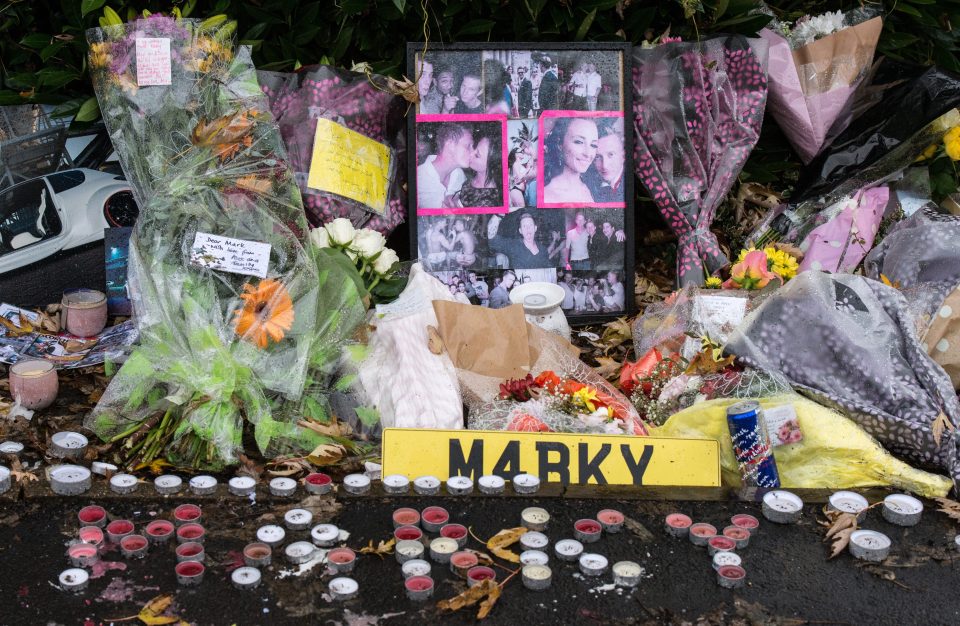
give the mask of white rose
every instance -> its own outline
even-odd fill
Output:
[[[393,250],[385,247],[373,264],[373,268],[376,273],[383,275],[387,273],[399,259],[398,254]]]
[[[310,235],[310,240],[312,244],[318,248],[325,248],[330,246],[329,234],[325,227],[320,227],[311,230]]]
[[[329,236],[330,242],[335,245],[347,245],[353,240],[355,233],[355,229],[349,220],[345,218],[337,218],[325,226]]]
[[[384,250],[386,241],[383,235],[376,231],[365,228],[360,230],[355,235],[351,247],[364,258],[369,260]]]
[[[356,252],[349,248],[347,248],[343,250],[343,251],[350,260],[355,262],[358,258],[358,256]]]

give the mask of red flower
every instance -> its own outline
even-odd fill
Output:
[[[500,399],[512,399],[519,402],[530,400],[533,396],[533,391],[539,387],[534,380],[532,375],[528,374],[524,379],[512,379],[500,384]]]
[[[556,391],[561,385],[561,379],[552,371],[546,370],[536,377],[535,382],[536,385],[549,391]]]
[[[531,415],[523,413],[516,416],[511,420],[506,429],[509,431],[532,432],[550,432],[550,428],[545,423]]]
[[[642,382],[642,379],[650,377],[653,373],[655,368],[664,358],[662,354],[656,347],[650,349],[647,353],[635,363],[625,362],[621,371],[620,384],[621,389],[628,395],[633,393],[638,384],[642,384],[643,393],[648,394],[651,392],[652,386],[650,382]]]
[[[571,379],[563,380],[561,385],[560,392],[565,395],[572,395],[581,389],[587,386],[575,380]]]

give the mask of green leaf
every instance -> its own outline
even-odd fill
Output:
[[[334,390],[340,392],[346,391],[355,381],[359,377],[355,374],[347,374],[339,379],[334,386]]]
[[[80,107],[73,121],[82,122],[88,122],[96,120],[100,115],[99,104],[96,97],[92,97],[85,100]]]
[[[37,72],[37,76],[43,86],[55,89],[63,86],[79,78],[81,73],[73,69],[65,69],[54,67],[47,67]]]
[[[715,21],[720,19],[726,12],[729,6],[729,0],[718,0],[715,8],[714,13],[713,20]]]
[[[495,24],[494,20],[484,19],[476,19],[468,22],[457,32],[457,36],[476,34],[487,33],[492,29]]]
[[[399,12],[404,13],[406,6],[406,0],[392,0],[394,5],[398,10]]]
[[[916,17],[923,17],[920,11],[910,5],[899,2],[895,5],[894,9],[903,13]]]
[[[41,49],[40,55],[41,59],[46,62],[58,52],[62,48],[67,44],[63,41],[56,41],[42,50]]]
[[[99,9],[106,3],[106,0],[82,0],[81,5],[81,16],[84,17],[90,13]]]
[[[377,410],[365,407],[357,407],[355,410],[357,416],[363,425],[369,428],[377,424],[380,420],[380,415]]]
[[[574,40],[577,41],[582,41],[585,37],[591,26],[592,25],[597,13],[597,9],[594,9],[589,12],[582,22],[575,35]]]
[[[49,34],[37,33],[27,35],[20,40],[19,44],[35,49],[41,49],[49,45],[52,39],[52,38]]]

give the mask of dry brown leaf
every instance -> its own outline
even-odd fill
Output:
[[[826,511],[825,513],[830,523],[826,532],[824,541],[832,540],[832,548],[831,553],[828,559],[832,559],[843,551],[849,543],[851,534],[858,528],[857,515],[850,513],[835,511]]]
[[[165,616],[161,614],[169,608],[173,601],[173,594],[167,594],[155,597],[151,600],[142,608],[137,617],[147,626],[158,626],[180,622],[179,618],[175,616]]]
[[[684,374],[703,375],[717,373],[723,370],[734,363],[735,356],[729,356],[716,361],[708,350],[699,353],[691,360]]]
[[[352,431],[349,425],[339,421],[333,417],[329,423],[322,423],[308,418],[299,421],[298,425],[304,428],[307,428],[322,435],[333,437],[345,437],[350,435]]]
[[[500,595],[500,588],[493,579],[486,579],[456,596],[447,600],[443,600],[437,603],[437,608],[441,610],[457,611],[465,607],[472,606],[483,599],[477,618],[482,620],[487,616]]]
[[[951,432],[955,431],[955,427],[944,412],[940,412],[933,422],[932,425],[932,434],[937,447],[939,447],[943,433],[946,430]]]
[[[510,546],[519,541],[519,538],[529,530],[524,527],[515,527],[517,528],[505,529],[500,531],[486,542],[487,549],[496,556],[507,561],[515,563],[520,563],[519,555],[507,549]]]
[[[155,459],[148,463],[141,463],[134,467],[132,471],[138,471],[144,469],[149,469],[150,472],[155,475],[159,475],[164,473],[164,468],[171,468],[175,466],[162,458],[160,459]]]
[[[603,377],[610,380],[618,379],[622,366],[622,362],[619,362],[613,358],[604,356],[597,356],[596,360],[600,365],[594,369]]]
[[[211,121],[201,120],[194,129],[191,138],[193,145],[211,148],[219,157],[221,161],[226,161],[236,155],[242,148],[252,146],[252,138],[250,134],[253,128],[254,118],[258,115],[256,110],[243,110]]]
[[[312,465],[321,466],[335,464],[342,458],[346,451],[345,447],[339,444],[331,443],[325,443],[318,446],[308,455],[307,459]]]
[[[363,554],[373,554],[378,556],[382,559],[385,554],[392,554],[394,546],[396,542],[396,538],[392,538],[387,541],[380,541],[376,547],[371,539],[367,547],[361,548],[360,552]]]
[[[11,337],[15,338],[24,335],[29,334],[34,331],[28,320],[20,316],[20,326],[17,325],[5,318],[0,317],[0,322],[6,329],[6,334]]]
[[[490,566],[494,566],[494,561],[488,554],[471,549],[464,550],[473,554],[477,557],[479,565]]]
[[[941,506],[938,510],[956,521],[960,522],[960,502],[945,498],[938,497],[933,499]]]
[[[495,583],[495,581],[491,579],[485,579],[479,586],[483,586],[488,589],[487,596],[480,604],[480,608],[476,618],[481,620],[487,617],[500,596],[501,592],[501,587]]]
[[[615,347],[631,339],[632,339],[632,330],[630,322],[624,316],[605,324],[601,339],[601,343],[607,347]]]
[[[259,465],[247,456],[241,453],[238,457],[240,464],[237,474],[243,476],[243,475],[251,477],[258,483],[264,470],[263,466]]]
[[[236,185],[237,188],[253,192],[259,194],[265,194],[272,188],[272,183],[269,179],[263,178],[259,178],[254,175],[248,175],[237,178]]]
[[[286,459],[284,460],[276,460],[266,464],[266,470],[269,475],[275,477],[287,477],[299,474],[305,472],[309,473],[312,469],[310,465],[303,459]]]

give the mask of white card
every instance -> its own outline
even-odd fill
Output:
[[[743,321],[746,313],[747,298],[737,297],[700,295],[695,298],[693,305],[693,317],[705,333],[712,339],[722,345],[726,342],[733,329]],[[700,349],[700,341],[689,336],[685,341],[682,351],[684,358],[691,359]]]
[[[268,270],[271,245],[266,243],[229,238],[205,233],[197,232],[191,251],[191,263],[198,266],[239,274],[255,276],[265,279]]]
[[[797,443],[804,439],[794,407],[790,404],[786,404],[763,409],[763,414],[772,447],[788,444]]]
[[[172,81],[171,76],[171,63],[170,38],[137,38],[136,43],[136,70],[138,86],[170,85]]]

